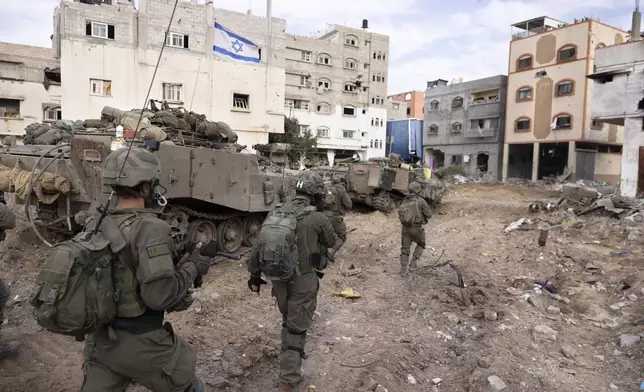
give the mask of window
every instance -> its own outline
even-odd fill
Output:
[[[406,110],[406,113],[408,116],[411,115],[411,108],[408,107]]]
[[[384,103],[384,98],[383,98],[379,96],[375,96],[377,97],[372,97],[372,104],[379,105],[383,105]]]
[[[178,102],[182,102],[183,97],[182,84],[163,83],[163,100]]]
[[[435,111],[439,110],[439,101],[435,100],[430,103],[430,109],[431,111]]]
[[[355,59],[351,58],[347,58],[346,60],[345,58],[345,68],[350,69],[357,69],[357,62]]]
[[[310,106],[309,103],[309,102],[310,101],[294,99],[296,100],[293,100],[293,108],[297,110],[301,110],[308,111]]]
[[[452,108],[459,108],[463,106],[463,98],[461,97],[457,97],[452,100]]]
[[[479,119],[471,120],[470,125],[470,129],[475,130],[485,130],[494,129],[494,130],[498,129],[499,119],[497,118],[488,118],[484,119]]]
[[[104,96],[111,97],[111,81],[106,80],[90,79],[90,94],[97,96]]]
[[[570,80],[564,80],[557,83],[555,89],[555,96],[559,96],[572,95],[574,94],[574,81]]]
[[[325,102],[319,102],[317,105],[317,112],[319,113],[326,114],[330,114],[331,112],[331,105]]]
[[[344,91],[346,92],[355,93],[356,91],[356,86],[352,82],[348,82],[344,84]]]
[[[250,94],[233,93],[233,110],[244,111],[249,111],[250,109]]]
[[[400,104],[396,103],[393,103],[392,106],[394,110],[399,110],[400,108]]]
[[[596,49],[598,49],[606,47],[606,45],[602,42],[601,42],[597,44]]]
[[[515,128],[515,132],[529,132],[531,127],[531,121],[529,118],[523,117],[516,120]]]
[[[318,64],[326,65],[330,65],[332,64],[332,60],[331,56],[325,53],[322,53],[318,55]]]
[[[53,121],[62,120],[62,113],[61,108],[52,108],[46,107],[43,112],[43,117],[44,121]]]
[[[20,107],[21,101],[16,99],[10,99],[0,98],[0,118],[20,118]]]
[[[350,116],[354,116],[356,115],[356,111],[355,107],[349,106],[344,106],[343,109],[343,115]]]
[[[431,135],[437,135],[438,133],[438,126],[433,124],[428,127],[428,134]]]
[[[373,54],[373,59],[375,60],[377,58],[377,54],[375,51]]]
[[[325,138],[329,138],[329,134],[330,134],[329,128],[325,127],[318,127],[316,133],[317,133],[317,137]]]
[[[453,123],[451,129],[453,133],[457,133],[462,131],[462,124],[458,122],[454,122],[456,123]]]
[[[566,129],[571,129],[572,127],[572,116],[569,114],[560,114],[555,117],[553,122],[554,128],[555,130]]]
[[[364,68],[365,70],[369,68],[369,63],[364,63]]]
[[[373,117],[371,120],[371,125],[374,126],[375,125],[374,122],[375,124],[375,120]]]
[[[379,148],[382,149],[383,147],[383,141],[381,140],[379,140]]]
[[[372,138],[370,141],[370,148],[373,148],[374,144],[374,140]]]
[[[602,130],[603,126],[603,125],[599,120],[598,118],[592,118],[591,120],[591,124],[590,128],[593,130]]]
[[[517,102],[528,101],[532,100],[533,89],[529,86],[525,86],[520,88],[517,91],[517,95],[516,100]]]
[[[300,86],[310,87],[311,85],[310,75],[300,75]]]
[[[386,60],[386,54],[383,53],[382,58],[383,61]]]
[[[577,46],[575,45],[567,45],[558,50],[558,61],[568,61],[576,59],[577,52],[576,54]]]
[[[347,130],[343,130],[343,138],[349,139],[353,139],[354,137],[355,131]]]
[[[351,46],[358,46],[358,42],[359,42],[357,37],[353,35],[348,35],[346,36],[345,37],[345,44]]]
[[[331,87],[331,82],[329,79],[323,78],[318,80],[318,87],[329,90]]]
[[[307,51],[301,51],[301,60],[303,61],[310,62],[311,60],[311,52]]]
[[[379,51],[377,53],[377,59],[380,60],[382,59],[382,53],[383,52]]]
[[[115,39],[115,26],[109,24],[98,22],[90,21],[86,21],[86,35],[98,38],[109,39]]]
[[[290,110],[294,108],[294,100],[292,99],[285,99],[285,103],[284,106],[286,110]]]
[[[300,135],[303,136],[307,135],[307,133],[310,133],[310,127],[307,125],[299,125]]]
[[[177,48],[186,48],[186,50],[189,46],[188,47],[189,40],[188,35],[186,35],[175,33],[170,32],[167,36],[166,39],[166,45],[169,46]]]
[[[517,70],[523,70],[532,68],[533,59],[532,55],[526,54],[528,55],[523,55],[518,58],[517,63],[517,67],[516,65]]]
[[[407,101],[411,100],[412,98],[412,94],[410,93],[406,93],[404,97],[404,100]]]

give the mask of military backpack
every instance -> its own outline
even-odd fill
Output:
[[[418,197],[406,197],[403,201],[398,208],[398,214],[400,222],[405,225],[418,224],[422,222],[422,214],[420,209]]]

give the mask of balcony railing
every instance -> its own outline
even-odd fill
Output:
[[[465,132],[465,137],[470,138],[482,138],[495,137],[497,134],[498,128],[477,128],[475,129],[470,129]]]

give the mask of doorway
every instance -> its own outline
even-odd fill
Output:
[[[489,153],[479,152],[477,156],[477,160],[476,162],[478,171],[482,173],[487,173],[488,169]]]

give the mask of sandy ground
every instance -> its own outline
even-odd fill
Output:
[[[401,391],[479,392],[496,390],[489,381],[501,380],[507,391],[576,391],[593,392],[638,390],[642,377],[642,343],[621,347],[620,336],[627,333],[635,341],[644,328],[630,324],[643,316],[641,223],[620,221],[603,216],[577,217],[565,211],[529,215],[527,205],[534,200],[556,200],[555,194],[535,188],[509,188],[497,186],[463,185],[453,187],[427,228],[428,247],[420,263],[425,267],[403,279],[397,276],[401,228],[395,214],[351,213],[346,219],[349,229],[355,229],[322,282],[314,327],[310,331],[303,371],[307,378],[300,390],[347,392],[376,390]],[[198,351],[198,375],[206,382],[208,391],[276,391],[280,316],[267,288],[258,296],[247,290],[245,267],[239,262],[223,261],[212,268],[189,311],[168,316],[176,330]],[[82,381],[82,345],[69,338],[43,332],[32,319],[28,298],[32,279],[46,251],[25,228],[9,235],[0,264],[0,274],[13,289],[2,338],[22,343],[17,358],[0,362],[0,391],[75,391]],[[503,227],[524,215],[534,223],[506,235]],[[440,262],[451,260],[461,274],[466,288],[459,287],[456,272],[448,266],[431,268],[441,254]],[[333,292],[349,288],[356,290],[362,298],[352,300],[336,297]],[[546,247],[538,246],[539,226],[551,226]],[[551,295],[533,282],[549,280],[558,295]],[[628,249],[627,257],[611,257],[609,252]]]

